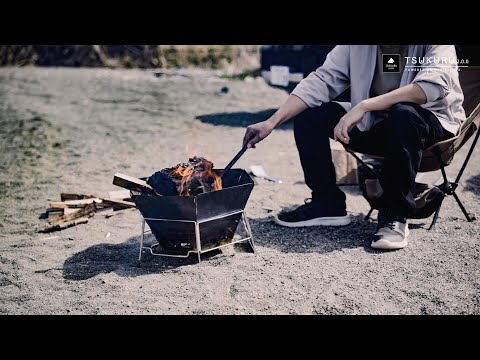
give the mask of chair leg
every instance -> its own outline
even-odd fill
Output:
[[[364,221],[367,221],[370,217],[374,209],[372,208],[374,207],[371,207],[367,215],[365,216]]]
[[[468,222],[470,222],[474,220],[471,218],[470,217],[463,205],[462,203],[455,192],[453,190],[452,194],[457,202],[457,203],[465,216]]]
[[[376,178],[380,178],[380,174],[376,171],[370,166],[366,163],[353,151],[348,148],[342,143],[343,146],[347,153],[348,152],[350,154],[359,162]]]
[[[467,155],[464,161],[455,181],[456,184],[458,184],[463,173],[469,161],[475,147],[480,137],[480,127],[478,127],[476,131],[476,134],[474,139],[471,145]]]
[[[434,214],[434,216],[431,224],[429,228],[428,229],[429,231],[433,229],[435,229],[435,227],[439,214],[441,207],[443,203],[442,201],[437,209]]]

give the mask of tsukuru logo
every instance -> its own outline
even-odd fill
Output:
[[[383,67],[383,72],[394,73],[399,73],[400,71],[400,54],[383,54],[382,57]]]

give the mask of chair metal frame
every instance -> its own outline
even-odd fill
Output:
[[[480,137],[480,126],[474,123],[475,118],[480,115],[480,104],[478,104],[465,121],[470,126],[476,126],[474,138],[466,157],[459,172],[456,177],[455,181],[449,181],[445,171],[445,167],[450,164],[444,162],[441,156],[443,151],[435,144],[428,148],[436,155],[443,179],[443,183],[437,187],[446,195],[452,195],[466,218],[468,222],[475,220],[475,216],[468,214],[463,204],[455,192],[460,182],[460,180],[469,161],[476,145]],[[343,143],[345,150],[349,153],[367,169],[376,179],[380,179],[380,174],[368,164],[363,161],[356,153],[355,151],[350,149]],[[436,224],[443,201],[442,201],[436,210],[434,214],[432,222],[428,230],[434,229]],[[365,221],[369,219],[374,209],[372,206],[365,218]],[[455,142],[453,138],[451,142]],[[462,126],[461,130],[464,130]],[[468,138],[465,143],[469,140]]]

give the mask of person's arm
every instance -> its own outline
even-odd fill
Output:
[[[422,87],[416,84],[409,84],[385,94],[370,98],[362,101],[354,107],[346,114],[341,118],[334,130],[334,139],[340,141],[348,145],[350,139],[348,135],[349,131],[361,121],[366,112],[386,110],[395,104],[401,102],[410,102],[418,104],[425,104],[427,101],[427,97]]]
[[[314,71],[312,72],[299,83],[292,92],[292,95],[296,95],[301,99],[311,108],[320,106],[324,103],[329,102],[347,89],[350,85],[350,57],[351,45],[337,45],[328,53],[324,63]],[[359,61],[359,59],[354,59],[354,61]]]
[[[363,101],[363,105],[366,111],[379,111],[388,109],[395,104],[401,102],[410,102],[418,104],[425,104],[427,100],[426,94],[420,86],[416,84],[410,84],[394,90],[388,93],[367,99]]]
[[[255,144],[259,142],[269,135],[273,130],[276,127],[282,123],[289,120],[300,113],[307,109],[308,105],[298,97],[294,95],[290,95],[287,99],[273,115],[268,120],[252,125],[248,126],[243,141],[243,145],[247,144],[248,148],[254,148]]]
[[[335,139],[348,144],[349,140],[348,133],[354,126],[360,122],[365,112],[371,111],[386,110],[396,103],[404,101],[420,104],[433,103],[440,101],[446,97],[458,81],[458,75],[456,63],[456,53],[454,45],[427,45],[426,48],[425,58],[448,59],[450,67],[442,63],[429,62],[422,65],[422,70],[417,73],[412,83],[395,90],[389,93],[362,101],[341,119],[334,131]]]
[[[441,100],[447,96],[454,86],[455,83],[458,83],[458,74],[456,61],[457,59],[454,45],[426,45],[426,52],[424,56],[425,58],[436,59],[446,59],[448,64],[431,62],[422,64],[422,71],[418,71],[412,83],[420,86],[425,93],[427,98],[427,103],[434,103]]]
[[[244,145],[248,143],[248,147],[255,147],[255,144],[267,137],[275,127],[297,115],[308,108],[320,106],[324,103],[328,102],[340,94],[350,86],[349,70],[350,52],[350,45],[337,45],[327,56],[324,64],[311,73],[298,84],[286,101],[271,118],[263,122],[247,127],[243,142]]]

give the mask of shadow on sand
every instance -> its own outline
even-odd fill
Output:
[[[63,271],[63,278],[71,280],[85,280],[100,274],[114,272],[121,276],[128,277],[132,277],[139,276],[151,273],[159,273],[167,271],[173,271],[180,266],[192,265],[197,263],[197,257],[193,255],[186,259],[180,258],[172,258],[153,256],[149,254],[147,250],[143,251],[142,261],[138,262],[140,235],[132,238],[121,244],[97,244],[73,255],[64,262]],[[202,254],[202,260],[207,260],[221,253],[220,249]],[[151,245],[148,240],[152,241],[153,237],[149,236],[145,238],[145,245]]]
[[[287,228],[276,225],[271,218],[250,219],[256,247],[268,247],[286,253],[318,253],[322,254],[354,248],[363,247],[367,252],[380,253],[370,248],[376,223],[371,221],[363,221],[363,215],[354,215],[350,225],[342,227]],[[155,273],[161,273],[166,271],[175,272],[179,266],[197,265],[197,257],[193,255],[186,259],[161,257],[153,256],[146,251],[143,252],[142,261],[138,261],[139,239],[138,235],[121,244],[101,244],[95,245],[73,255],[64,262],[63,271],[63,278],[71,280],[85,280],[100,274],[114,272],[121,276],[132,277]],[[221,250],[217,250],[202,254],[202,260],[209,261],[209,265],[216,266],[222,264],[221,258],[225,255]],[[250,252],[249,246],[245,244],[237,244],[233,246],[237,252]],[[153,237],[147,237],[151,240],[154,241]]]
[[[266,120],[275,113],[276,109],[270,109],[257,112],[248,112],[216,113],[204,115],[200,115],[196,117],[197,120],[214,125],[222,125],[236,127],[246,127],[253,124]],[[282,124],[277,129],[289,130],[293,129],[293,121],[289,121]]]
[[[466,181],[464,190],[472,192],[477,195],[480,195],[480,174],[473,176]]]
[[[357,215],[351,215],[353,221],[348,226],[338,227],[319,227],[297,228],[285,228],[274,223],[272,219],[268,218],[262,219],[252,219],[251,221],[255,239],[255,243],[259,246],[270,247],[285,253],[313,253],[326,254],[332,252],[356,248],[363,247],[366,252],[376,254],[383,254],[386,252],[373,249],[370,246],[373,239],[377,223],[371,220],[364,220],[365,214],[359,214]]]

